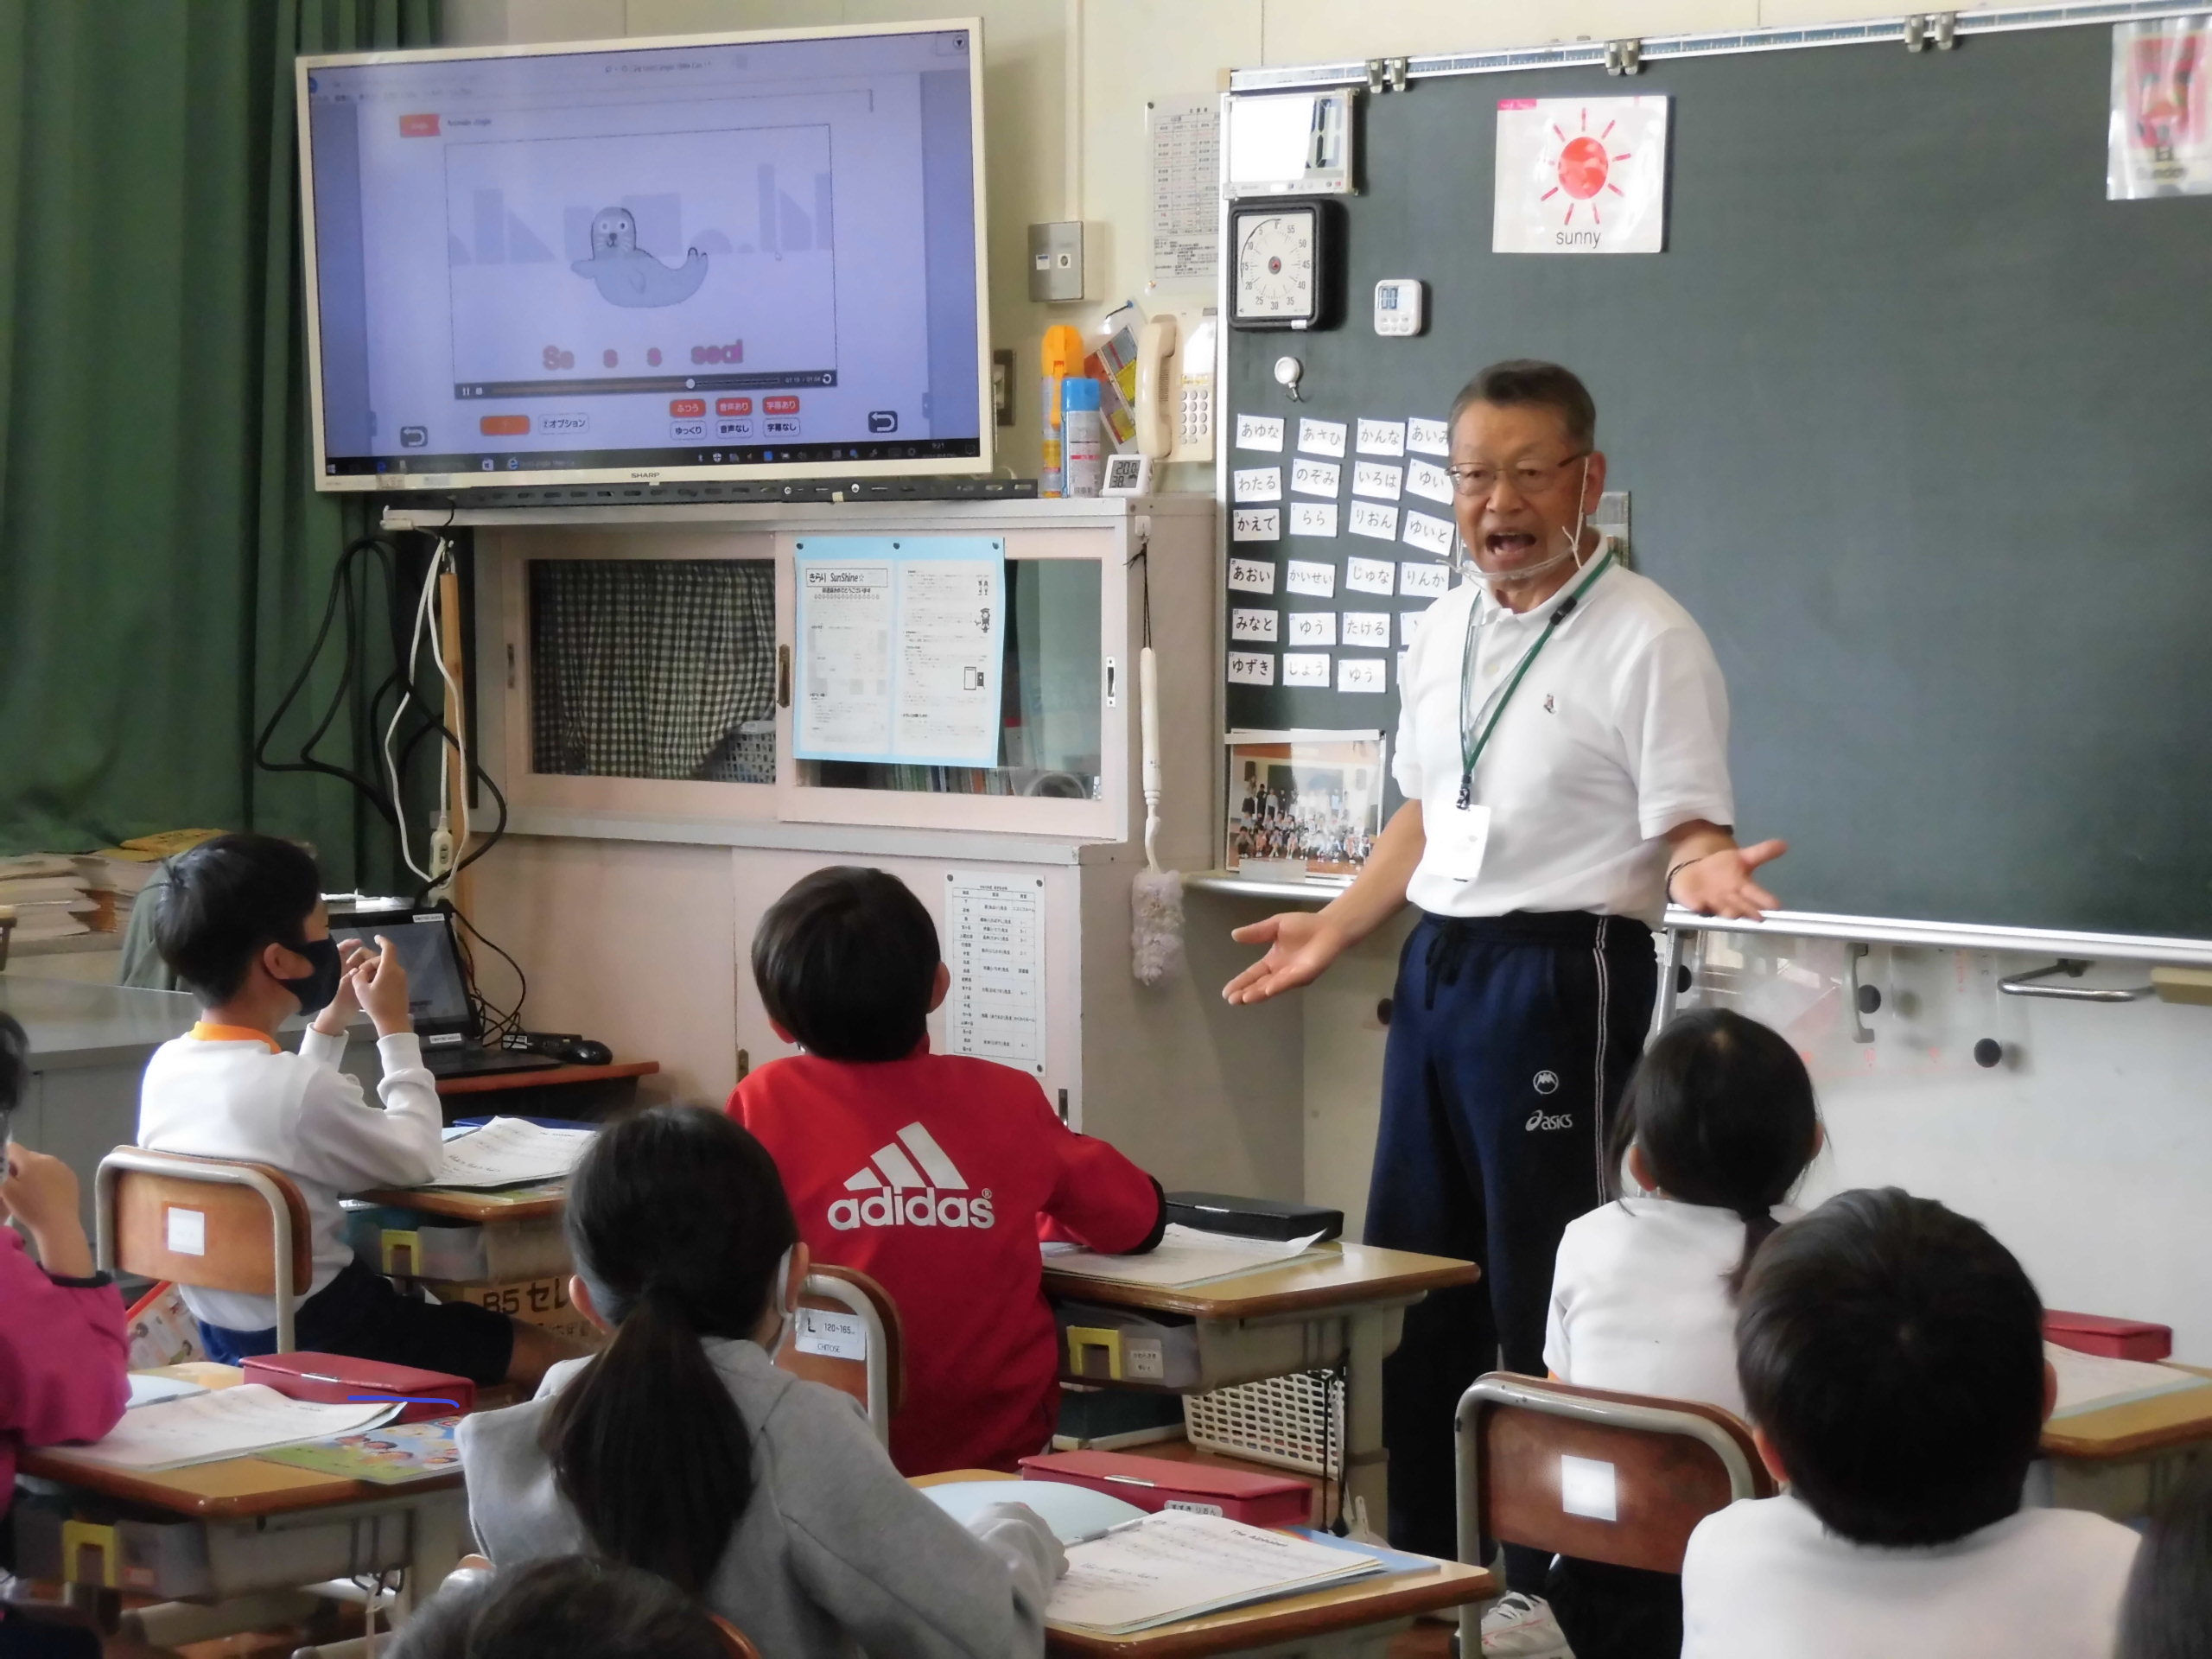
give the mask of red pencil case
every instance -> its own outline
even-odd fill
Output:
[[[404,1423],[470,1412],[474,1408],[475,1383],[458,1376],[329,1353],[296,1351],[248,1357],[243,1366],[245,1382],[263,1384],[294,1399],[326,1403],[348,1403],[399,1400],[407,1403],[394,1421]]]
[[[1071,1452],[1020,1459],[1024,1479],[1054,1480],[1079,1485],[1112,1496],[1150,1512],[1171,1509],[1213,1515],[1260,1527],[1300,1526],[1310,1522],[1313,1490],[1301,1480],[1166,1459],[1105,1452]]]
[[[2044,1335],[2048,1341],[2083,1353],[2153,1363],[2169,1357],[2172,1351],[2171,1327],[2148,1322],[2047,1309],[2044,1316]]]

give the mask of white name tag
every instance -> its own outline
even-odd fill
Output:
[[[1407,422],[1407,448],[1414,453],[1448,455],[1448,429],[1446,421],[1413,417]]]
[[[1337,617],[1334,612],[1293,612],[1289,618],[1288,644],[1299,646],[1331,646],[1336,644]]]
[[[1231,610],[1231,639],[1239,642],[1276,642],[1278,636],[1278,613],[1271,609],[1239,608]]]
[[[1227,657],[1227,683],[1271,686],[1275,683],[1274,657],[1272,653],[1230,652]]]
[[[1325,497],[1332,499],[1338,493],[1341,476],[1341,466],[1338,462],[1300,458],[1294,461],[1292,467],[1291,488],[1294,493]]]
[[[1283,656],[1282,683],[1287,687],[1304,687],[1325,689],[1329,686],[1330,657],[1326,652],[1313,653],[1287,652]]]
[[[1354,494],[1395,501],[1400,497],[1403,472],[1398,466],[1386,462],[1361,461],[1355,464],[1352,490]]]
[[[1272,561],[1231,557],[1228,564],[1228,587],[1233,590],[1272,594],[1275,590],[1275,566]]]
[[[1608,1522],[1618,1522],[1617,1469],[1611,1462],[1563,1454],[1560,1459],[1560,1506],[1563,1512]]]
[[[1284,447],[1285,423],[1282,417],[1240,414],[1237,417],[1236,448],[1280,453]]]
[[[1293,560],[1288,564],[1286,582],[1287,590],[1290,593],[1311,596],[1332,597],[1335,591],[1336,569],[1332,563]]]
[[[1370,501],[1355,499],[1351,505],[1349,523],[1351,532],[1356,535],[1386,540],[1395,540],[1398,535],[1400,508]]]
[[[1405,423],[1363,418],[1357,422],[1357,447],[1358,453],[1387,455],[1402,455],[1405,449],[1407,434]]]
[[[1347,612],[1342,614],[1340,638],[1344,646],[1385,650],[1391,645],[1391,616],[1389,613]]]
[[[1453,487],[1450,476],[1444,467],[1429,461],[1416,458],[1408,461],[1406,471],[1405,488],[1408,493],[1437,502],[1448,505],[1453,499]]]
[[[1299,501],[1292,503],[1290,531],[1292,535],[1313,537],[1335,537],[1338,534],[1338,505],[1334,502]]]
[[[1439,564],[1427,564],[1408,562],[1401,563],[1399,569],[1399,589],[1402,595],[1434,598],[1442,596],[1449,588],[1449,567]]]
[[[1387,690],[1387,671],[1385,659],[1379,658],[1339,658],[1337,689],[1339,693],[1359,694],[1380,694]]]
[[[1232,499],[1238,503],[1281,500],[1282,495],[1281,469],[1274,467],[1237,469],[1232,475]]]
[[[1440,558],[1447,558],[1451,553],[1454,531],[1451,522],[1409,509],[1406,513],[1403,539],[1407,543]]]
[[[1344,423],[1300,418],[1296,448],[1300,451],[1340,458],[1344,454],[1347,429]]]
[[[1350,591],[1389,596],[1393,591],[1396,568],[1389,560],[1370,559],[1354,556],[1347,558],[1345,563],[1345,587]]]
[[[1458,886],[1474,882],[1483,865],[1491,823],[1491,808],[1477,801],[1464,809],[1458,804],[1459,779],[1453,777],[1435,790],[1425,803],[1422,820],[1426,845],[1421,866]]]
[[[1281,537],[1281,509],[1277,507],[1249,507],[1233,509],[1231,518],[1233,543],[1277,541]]]
[[[166,1248],[172,1253],[202,1256],[206,1255],[206,1213],[196,1210],[171,1206],[164,1210]]]

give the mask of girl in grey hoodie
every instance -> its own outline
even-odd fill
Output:
[[[496,1568],[569,1552],[593,1554],[653,1571],[693,1593],[777,1659],[840,1659],[858,1653],[910,1659],[1019,1659],[1043,1653],[1044,1604],[1065,1561],[1052,1535],[1027,1507],[999,1504],[963,1528],[899,1476],[851,1399],[773,1366],[810,1263],[772,1158],[747,1132],[721,1113],[662,1107],[603,1129],[571,1179],[566,1224],[578,1272],[569,1286],[578,1308],[613,1338],[601,1355],[555,1367],[532,1402],[466,1419],[459,1430],[474,1534]]]

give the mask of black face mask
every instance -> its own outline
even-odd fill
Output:
[[[308,940],[288,947],[313,964],[313,972],[303,977],[277,979],[277,982],[299,1000],[302,1014],[311,1016],[329,1004],[336,996],[344,971],[338,941],[327,937],[320,939]]]

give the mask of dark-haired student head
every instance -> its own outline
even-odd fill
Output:
[[[398,1637],[392,1659],[725,1659],[728,1651],[711,1617],[700,1605],[664,1579],[628,1566],[572,1555],[546,1558],[450,1585],[429,1600]]]
[[[1753,1256],[1779,1224],[1771,1211],[1789,1197],[1823,1142],[1812,1082],[1801,1058],[1779,1032],[1730,1010],[1703,1009],[1677,1016],[1649,1047],[1631,1078],[1610,1132],[1609,1168],[1627,1171],[1640,1185],[1681,1202],[1733,1211],[1747,1224],[1744,1250],[1729,1281],[1738,1292]]]
[[[823,1058],[850,1062],[879,1062],[905,1058],[924,1041],[926,1016],[942,1002],[948,983],[935,925],[924,905],[901,880],[880,870],[842,865],[818,871],[798,881],[766,912],[752,944],[752,967],[764,1006],[779,1036]]]
[[[2201,1471],[2154,1512],[2133,1564],[2121,1609],[2116,1659],[2212,1659],[2212,1474]]]
[[[282,987],[308,1013],[324,1005],[337,988],[340,952],[329,938],[315,859],[297,844],[275,836],[245,833],[220,835],[168,861],[166,887],[155,928],[156,948],[180,981],[209,1007],[226,1005],[244,995]]]
[[[4,1135],[7,1118],[28,1092],[29,1079],[29,1046],[27,1033],[12,1015],[0,1011],[0,1135]]]
[[[569,1285],[576,1306],[613,1340],[558,1396],[545,1421],[543,1443],[559,1487],[600,1554],[658,1573],[695,1594],[706,1585],[753,1492],[751,1440],[742,1418],[700,1339],[749,1339],[773,1351],[810,1264],[775,1163],[757,1139],[728,1116],[699,1108],[661,1107],[622,1118],[601,1132],[572,1174],[564,1224],[577,1270]]]
[[[1950,1542],[2015,1513],[2056,1387],[2044,1354],[2040,1298],[2017,1259],[1981,1225],[1935,1202],[1887,1187],[1845,1192],[1777,1233],[1758,1253],[1743,1285],[1737,1328],[1738,1369],[1748,1408],[1770,1466],[1834,1533],[1861,1544],[1920,1547]]]

